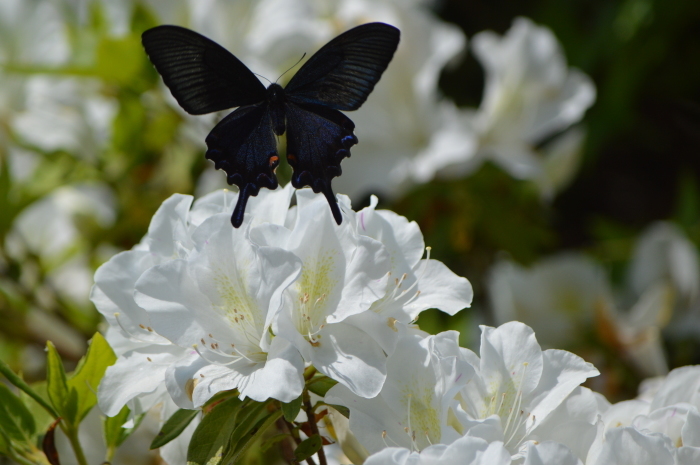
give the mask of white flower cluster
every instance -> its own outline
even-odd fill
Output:
[[[120,356],[118,363],[109,369],[100,387],[100,406],[109,415],[114,415],[128,402],[136,413],[149,409],[167,390],[177,405],[187,408],[199,407],[218,391],[237,388],[242,396],[261,401],[271,397],[289,403],[303,392],[303,368],[308,364],[347,387],[353,393],[364,398],[377,396],[385,382],[387,354],[392,354],[402,334],[417,332],[409,326],[423,309],[438,308],[452,315],[471,303],[472,286],[436,260],[422,259],[425,248],[418,226],[393,213],[374,209],[377,202],[355,214],[346,197],[338,196],[345,221],[337,227],[323,198],[306,189],[296,192],[296,207],[288,209],[294,190],[289,184],[284,190],[264,191],[251,201],[243,227],[232,229],[228,217],[237,194],[220,190],[193,203],[191,196],[175,195],[165,201],[152,220],[147,236],[134,249],[118,254],[97,270],[91,299],[110,324],[109,336]]]
[[[690,465],[700,463],[700,366],[683,367],[672,371],[666,378],[654,379],[645,385],[640,398],[611,405],[602,396],[578,385],[587,378],[598,374],[594,367],[569,352],[554,350],[541,351],[532,330],[521,323],[511,322],[496,328],[482,327],[481,359],[470,351],[457,346],[454,334],[444,333],[411,342],[402,340],[404,353],[396,352],[388,361],[388,375],[385,387],[376,399],[360,399],[339,385],[328,392],[327,401],[348,406],[351,412],[349,425],[362,446],[366,465],[392,464],[401,465],[455,464],[486,465],[536,464],[547,465]]]
[[[700,457],[700,366],[674,370],[666,379],[648,383],[642,398],[613,405],[581,384],[598,373],[594,366],[568,351],[541,349],[530,326],[513,321],[496,328],[482,326],[480,355],[459,346],[457,331],[430,336],[412,325],[422,310],[436,307],[452,315],[470,304],[473,292],[468,281],[453,274],[442,263],[423,257],[425,247],[417,225],[391,212],[376,209],[376,200],[368,207],[354,213],[346,196],[337,196],[345,221],[337,227],[323,198],[305,189],[294,191],[290,186],[253,197],[243,227],[231,228],[228,214],[238,194],[220,190],[194,202],[191,196],[175,195],[166,200],[153,218],[147,235],[136,247],[113,257],[97,271],[91,299],[111,324],[107,335],[119,357],[117,363],[108,369],[99,389],[99,405],[107,415],[117,414],[125,404],[137,415],[164,401],[167,414],[176,406],[196,409],[221,390],[239,389],[240,396],[262,401],[273,398],[287,403],[299,397],[304,387],[303,371],[309,365],[338,382],[325,396],[324,402],[349,408],[349,421],[340,415],[329,415],[343,452],[356,463],[377,464],[628,464],[692,464]],[[164,458],[174,465],[184,456],[165,450]],[[183,448],[174,441],[165,448]]]

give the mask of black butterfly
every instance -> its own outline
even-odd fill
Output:
[[[294,170],[291,182],[295,188],[310,186],[315,193],[322,192],[327,199],[336,222],[340,225],[342,217],[331,188],[331,179],[341,174],[340,161],[350,155],[349,149],[358,142],[352,121],[338,110],[349,111],[358,109],[365,101],[391,60],[398,45],[400,34],[398,28],[382,23],[369,23],[354,28],[334,38],[311,57],[292,78],[284,89],[274,82],[266,89],[250,70],[237,58],[218,44],[191,30],[176,26],[159,26],[143,32],[142,41],[148,55],[181,107],[190,114],[199,115],[235,107],[240,107],[221,120],[207,136],[207,158],[214,161],[215,167],[226,171],[228,183],[239,186],[239,197],[231,219],[234,227],[241,226],[248,197],[256,196],[261,187],[274,189],[279,185],[274,171],[279,162],[275,136],[287,133],[287,159]]]

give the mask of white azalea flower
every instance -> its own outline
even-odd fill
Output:
[[[364,399],[354,394],[340,383],[329,390],[326,396],[327,403],[344,405],[350,409],[350,429],[365,448],[372,453],[389,446],[397,446],[413,451],[420,451],[434,444],[449,444],[459,438],[461,426],[455,422],[453,410],[455,406],[455,394],[470,381],[474,372],[470,365],[459,359],[458,333],[451,331],[423,338],[416,335],[406,335],[399,340],[395,352],[387,358],[387,379],[378,396],[371,399]]]
[[[509,322],[497,328],[482,326],[480,357],[464,348],[461,355],[476,371],[475,377],[460,392],[460,404],[463,412],[459,419],[467,428],[477,426],[493,430],[495,417],[497,429],[494,438],[499,436],[512,454],[520,454],[529,441],[541,441],[549,439],[546,435],[548,428],[543,425],[548,416],[587,378],[600,374],[593,366],[572,353],[551,349],[542,352],[531,328],[519,322]]]
[[[510,261],[502,260],[493,267],[488,278],[488,288],[491,306],[497,322],[502,323],[514,320],[523,321],[534,329],[540,342],[549,347],[569,347],[579,339],[582,329],[592,326],[596,313],[607,307],[612,306],[611,294],[604,269],[588,258],[579,254],[565,254],[541,260],[528,269]]]
[[[154,267],[144,273],[136,284],[136,302],[149,313],[154,329],[180,347],[194,347],[196,352],[176,363],[166,374],[166,381],[175,400],[180,406],[200,406],[219,391],[237,388],[241,396],[263,401],[271,397],[288,403],[300,395],[303,387],[303,362],[297,350],[280,337],[271,338],[268,329],[280,305],[282,291],[297,277],[302,264],[294,255],[281,249],[259,248],[246,239],[249,220],[239,229],[230,227],[230,216],[227,212],[213,216],[202,223],[192,236],[197,248],[187,259],[174,260]]]
[[[672,309],[673,297],[671,285],[663,280],[658,281],[640,296],[632,296],[638,299],[628,311],[620,310],[611,290],[604,269],[581,254],[565,254],[544,259],[527,269],[509,261],[501,261],[493,267],[488,283],[489,294],[493,311],[498,321],[503,322],[516,319],[531,325],[543,339],[543,343],[551,347],[572,347],[583,342],[580,335],[597,327],[607,329],[604,334],[613,338],[609,343],[616,347],[622,346],[625,355],[634,366],[647,376],[667,374],[668,369],[661,343],[660,330],[666,325]]]
[[[286,290],[283,308],[272,327],[274,333],[290,341],[299,351],[306,361],[328,376],[346,385],[356,393],[364,397],[374,397],[379,391],[385,379],[385,356],[380,346],[364,331],[343,321],[347,318],[368,310],[373,303],[384,295],[390,258],[381,242],[359,234],[354,229],[352,217],[355,213],[346,209],[342,225],[335,225],[325,198],[312,193],[310,189],[297,190],[296,218],[292,229],[272,224],[264,224],[251,231],[251,239],[261,245],[277,247],[294,253],[302,262],[301,276]]]
[[[463,133],[460,145],[469,149],[456,152],[449,156],[437,156],[427,151],[418,158],[413,167],[414,176],[420,181],[427,181],[437,173],[447,176],[462,176],[475,171],[487,157],[500,165],[514,177],[539,181],[547,191],[553,188],[547,185],[545,169],[551,173],[555,171],[556,160],[544,161],[534,148],[537,143],[579,121],[595,99],[595,87],[589,78],[578,70],[567,68],[565,58],[556,39],[549,29],[536,25],[527,18],[517,18],[512,27],[503,38],[491,32],[482,32],[473,37],[472,48],[485,69],[486,82],[483,100],[477,112],[463,112]],[[570,165],[572,156],[563,157],[559,162]],[[560,181],[565,181],[567,176],[562,176]],[[556,181],[555,176],[548,181]]]
[[[648,288],[660,281],[668,281],[685,301],[691,301],[695,299],[700,291],[700,265],[696,248],[679,228],[672,223],[664,222],[657,222],[648,227],[640,236],[637,241],[629,272],[630,287],[639,295],[643,294]]]
[[[92,282],[92,270],[89,264],[89,255],[90,245],[80,228],[80,219],[88,219],[102,228],[110,228],[116,217],[114,194],[108,186],[98,183],[86,183],[60,187],[26,207],[15,219],[6,241],[6,252],[17,261],[23,261],[28,251],[38,256],[42,267],[46,272],[48,280],[60,295],[83,308],[89,304],[88,296]]]
[[[572,453],[565,445],[552,441],[547,441],[539,443],[532,443],[528,445],[524,465],[583,465],[581,460],[572,454]]]
[[[511,456],[501,442],[489,443],[483,439],[465,436],[448,445],[440,444],[430,446],[418,452],[403,448],[390,447],[382,450],[369,457],[363,464],[367,465],[382,465],[386,464],[399,465],[511,465]],[[554,465],[556,462],[546,462]]]
[[[114,416],[127,402],[135,414],[146,411],[167,396],[165,373],[180,361],[193,359],[197,354],[191,346],[179,347],[154,330],[150,314],[136,303],[134,296],[136,282],[150,268],[176,260],[188,258],[194,247],[192,235],[197,226],[208,218],[220,213],[229,214],[236,201],[236,194],[228,191],[219,191],[197,200],[191,210],[192,197],[176,194],[165,200],[152,219],[148,233],[133,249],[116,255],[97,270],[91,299],[110,325],[108,339],[119,357],[116,364],[108,368],[99,390],[99,406],[107,415]],[[284,220],[292,189],[284,189],[276,191],[262,191],[258,197],[250,198],[249,212],[260,212],[260,216],[272,220]],[[175,392],[184,392],[184,387],[179,391],[173,386]]]
[[[34,76],[27,81],[27,100],[25,110],[14,116],[11,126],[23,141],[45,151],[63,150],[93,161],[109,138],[111,130],[111,123],[117,111],[117,101],[99,95],[100,82],[96,80],[68,77],[59,78],[48,76]]]
[[[606,462],[617,447],[621,447],[620,442],[633,440],[636,444],[633,449],[638,452],[628,452],[633,455],[647,453],[653,457],[661,457],[667,461],[669,455],[675,460],[666,463],[693,464],[700,456],[700,414],[698,410],[700,403],[700,366],[689,366],[673,370],[665,379],[656,382],[655,393],[645,394],[645,398],[620,402],[611,406],[603,414],[599,423],[597,436],[588,455],[587,464],[618,463],[633,463],[631,462]]]
[[[473,295],[472,287],[468,280],[456,275],[440,262],[429,258],[429,249],[427,259],[421,259],[425,250],[423,237],[417,224],[388,210],[376,210],[378,199],[372,195],[369,207],[362,210],[355,215],[357,229],[360,234],[368,236],[379,241],[385,246],[391,257],[391,269],[384,296],[372,304],[369,311],[351,317],[346,320],[372,335],[388,354],[392,353],[399,335],[398,325],[408,325],[417,319],[420,312],[432,308],[437,308],[451,315],[470,305]]]
[[[694,337],[700,333],[700,326],[698,317],[700,288],[700,265],[696,248],[676,225],[666,222],[657,222],[647,228],[637,241],[628,273],[628,285],[638,296],[651,287],[665,285],[667,289],[667,304],[653,316],[657,331],[664,328],[666,336],[681,338]],[[661,372],[648,374],[665,374],[665,370]]]
[[[669,438],[657,433],[650,433],[642,432],[630,427],[612,429],[605,434],[604,440],[599,440],[592,446],[585,465],[673,465],[677,463],[674,458],[673,447],[670,442]]]

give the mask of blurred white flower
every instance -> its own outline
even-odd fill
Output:
[[[700,290],[700,266],[697,249],[677,226],[668,222],[657,222],[647,227],[637,240],[633,257],[629,270],[629,282],[631,289],[639,295],[655,283],[665,281],[672,285],[678,293],[680,298],[687,302],[696,299]]]
[[[64,150],[89,160],[94,160],[109,138],[112,120],[117,110],[116,100],[100,96],[99,91],[101,85],[97,80],[44,76],[32,76],[27,81],[25,110],[15,115],[12,122],[12,127],[22,141],[44,151]]]
[[[514,320],[522,321],[534,329],[540,343],[548,347],[570,347],[581,340],[586,328],[592,327],[597,312],[603,307],[611,306],[611,292],[608,285],[605,271],[593,261],[580,254],[563,254],[541,260],[528,269],[508,260],[501,260],[494,265],[488,277],[488,288],[492,311],[499,324]]]
[[[80,248],[79,241],[83,238],[75,221],[81,217],[92,218],[102,228],[110,228],[116,217],[114,194],[105,184],[90,183],[76,185],[60,187],[41,199],[28,206],[16,217],[13,227],[13,231],[30,251],[48,262],[59,259],[71,249]],[[13,250],[7,253],[13,256]]]
[[[489,31],[478,33],[472,40],[472,48],[485,69],[486,81],[483,100],[478,111],[462,111],[462,135],[452,143],[470,149],[455,151],[448,158],[427,151],[417,158],[413,167],[414,178],[422,182],[430,180],[437,174],[454,177],[467,175],[477,169],[485,159],[491,159],[516,178],[536,180],[540,183],[544,195],[551,196],[552,191],[568,180],[577,161],[581,136],[574,133],[568,136],[543,157],[534,147],[549,137],[579,121],[595,99],[595,87],[586,75],[575,69],[568,68],[560,47],[551,31],[525,18],[517,18],[509,31],[502,38]]]
[[[89,304],[88,296],[92,281],[92,269],[89,263],[90,246],[81,227],[85,221],[94,223],[100,228],[109,228],[116,220],[116,209],[114,195],[108,186],[96,183],[86,183],[61,187],[26,207],[15,219],[5,244],[7,254],[16,260],[23,261],[27,251],[37,256],[48,281],[58,294],[83,308]]]
[[[488,285],[491,307],[498,322],[520,320],[533,327],[546,346],[571,348],[588,343],[587,339],[593,331],[598,331],[607,344],[623,352],[629,361],[645,376],[664,375],[668,370],[661,341],[661,330],[668,322],[673,306],[673,296],[670,284],[665,281],[658,281],[644,290],[643,295],[633,295],[634,300],[628,310],[619,309],[628,301],[614,298],[605,271],[593,261],[580,254],[565,254],[541,260],[528,270],[508,260],[499,261],[493,268],[488,280]]]

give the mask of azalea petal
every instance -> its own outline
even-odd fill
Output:
[[[170,365],[183,356],[185,352],[182,348],[175,346],[150,345],[145,347],[124,353],[118,359],[116,363],[108,368],[98,388],[99,395],[98,400],[100,409],[108,416],[114,416],[132,399],[143,394],[153,392],[163,385],[166,371]],[[145,406],[146,410],[151,406]]]
[[[537,444],[530,444],[527,449],[524,465],[580,465],[583,463],[576,457],[572,453],[565,445],[551,441],[547,441]]]
[[[416,272],[420,277],[419,286],[420,294],[404,307],[414,318],[424,309],[437,308],[451,315],[471,305],[473,294],[472,286],[468,280],[455,274],[441,262],[434,260],[422,260]]]
[[[599,375],[598,370],[592,365],[574,354],[564,351],[551,349],[543,352],[543,368],[541,377],[536,389],[532,393],[532,399],[530,403],[532,415],[536,418],[535,425],[542,421],[558,406],[568,397],[570,393],[588,378]]]
[[[379,345],[368,335],[362,331],[350,325],[340,323],[327,325],[322,332],[319,347],[313,347],[311,363],[320,371],[330,377],[344,384],[360,397],[369,398],[375,397],[379,393],[386,378],[385,356]]]
[[[486,385],[493,386],[499,395],[503,393],[514,398],[518,391],[522,391],[523,395],[528,395],[534,390],[540,379],[543,368],[543,359],[542,352],[532,329],[519,322],[508,322],[497,328],[481,326],[482,333],[480,353],[481,357],[480,373]],[[509,405],[513,402],[506,402],[505,405]]]
[[[165,258],[177,257],[179,248],[183,247],[189,250],[192,245],[188,235],[188,229],[187,220],[191,204],[193,199],[190,195],[174,194],[163,202],[153,217],[149,226],[148,233],[144,240],[145,243],[151,252]]]
[[[629,464],[642,465],[674,465],[674,459],[671,449],[670,441],[661,435],[653,434],[648,435],[629,427],[611,429],[605,435],[605,441],[602,446],[599,456],[593,462],[587,461],[587,465],[625,465]]]

